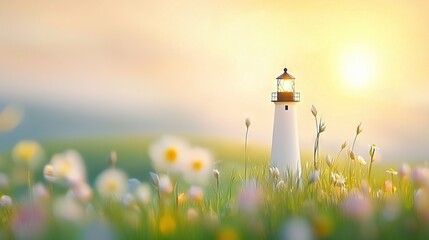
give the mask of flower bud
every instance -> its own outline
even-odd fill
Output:
[[[317,115],[317,110],[313,104],[311,110],[311,111],[314,117],[318,116]]]
[[[245,124],[248,129],[251,124],[251,122],[250,118],[246,118],[245,120]]]
[[[347,146],[347,142],[345,141],[341,146],[341,150],[345,149]]]
[[[358,126],[356,130],[356,135],[360,134],[363,130],[363,123],[361,122]]]
[[[219,180],[219,177],[220,173],[218,169],[213,169],[213,173],[215,178],[217,179],[215,180]]]
[[[327,155],[326,158],[326,162],[329,167],[332,167],[334,159],[333,161],[333,158],[329,155]]]

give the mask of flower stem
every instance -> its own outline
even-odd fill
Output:
[[[31,171],[29,168],[27,172],[28,184],[28,188],[30,200],[32,203],[33,199],[33,196],[31,186]]]
[[[248,159],[247,153],[247,149],[248,133],[249,129],[247,126],[246,130],[245,141],[245,182],[247,179],[247,159],[248,161],[247,157]]]

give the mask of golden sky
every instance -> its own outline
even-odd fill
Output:
[[[0,96],[7,101],[28,101],[103,112],[138,113],[148,116],[161,112],[174,112],[200,124],[201,134],[240,139],[244,132],[244,117],[252,117],[251,140],[267,145],[271,142],[273,111],[269,93],[275,89],[275,77],[281,74],[285,65],[296,78],[297,90],[301,92],[299,124],[302,149],[311,149],[314,135],[314,126],[310,108],[314,103],[328,125],[320,146],[330,151],[337,149],[345,139],[351,142],[357,124],[364,121],[365,129],[357,148],[358,154],[367,155],[367,145],[375,143],[380,146],[386,159],[395,156],[401,160],[423,159],[429,152],[425,146],[429,139],[429,99],[428,95],[429,31],[429,1],[346,1],[342,0],[320,1],[134,1],[38,1],[0,0]],[[171,113],[171,122],[176,119]]]

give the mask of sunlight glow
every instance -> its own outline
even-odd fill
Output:
[[[340,65],[341,67],[341,77],[346,83],[350,87],[356,89],[362,89],[368,86],[373,79],[374,73],[374,59],[371,53],[367,49],[359,48],[354,48],[347,51],[345,51],[341,59]]]

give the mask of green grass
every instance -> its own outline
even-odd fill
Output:
[[[349,175],[350,159],[344,154],[340,156],[333,170],[324,163],[325,153],[320,153],[320,164],[321,176],[317,182],[309,184],[308,177],[313,171],[312,153],[307,153],[302,156],[303,173],[300,186],[296,184],[296,180],[282,176],[286,187],[279,189],[275,187],[278,181],[272,178],[269,173],[269,149],[250,144],[248,148],[249,160],[248,174],[250,179],[256,179],[263,200],[255,206],[252,212],[242,211],[238,197],[244,176],[244,143],[221,140],[212,140],[193,138],[186,138],[192,144],[209,149],[215,155],[216,167],[220,170],[220,189],[216,190],[216,182],[214,176],[206,187],[204,201],[200,203],[188,200],[181,205],[175,205],[176,194],[163,197],[161,203],[155,195],[149,206],[123,207],[119,201],[101,199],[97,195],[90,203],[90,214],[81,221],[69,221],[58,219],[52,216],[53,199],[42,205],[48,216],[48,226],[41,238],[46,239],[81,239],[87,232],[100,226],[109,227],[110,235],[125,239],[277,239],[285,224],[296,219],[303,219],[310,226],[307,230],[318,239],[427,239],[429,235],[428,223],[414,207],[413,192],[416,188],[411,180],[399,182],[397,176],[393,179],[397,190],[394,194],[384,192],[384,182],[392,178],[385,172],[389,167],[397,168],[401,163],[390,163],[386,160],[382,163],[374,162],[372,178],[368,181],[371,189],[368,198],[374,212],[363,220],[345,216],[341,207],[345,198],[354,191],[363,192],[361,185],[363,180],[367,179],[368,165],[362,166],[352,162],[351,183]],[[79,151],[85,160],[90,184],[92,187],[95,177],[108,166],[109,151],[116,150],[118,155],[117,167],[127,172],[129,178],[137,178],[142,181],[150,181],[149,172],[153,170],[147,153],[149,145],[158,139],[155,137],[123,137],[125,138],[50,141],[42,143],[47,157],[45,164],[53,154],[72,148]],[[15,167],[8,152],[1,156],[0,168],[12,177],[12,189],[3,190],[2,194],[11,194],[15,204],[12,209],[0,208],[0,237],[11,238],[12,218],[26,202],[26,193],[25,176],[24,182],[14,181]],[[332,185],[331,172],[339,172],[346,176],[348,193],[341,193],[340,188]],[[398,205],[392,204],[393,208],[398,207],[395,217],[391,219],[384,217],[391,201],[398,201]],[[188,208],[196,209],[199,215],[197,221],[192,221],[187,218]],[[168,225],[168,216],[174,224],[174,229],[168,234],[163,234],[161,228]],[[67,189],[63,187],[54,186],[54,198],[64,195]],[[188,185],[180,182],[175,193],[186,192]],[[36,181],[46,182],[43,178],[41,169],[37,169],[35,175]],[[381,197],[376,196],[381,189]],[[89,205],[81,204],[86,209]],[[337,153],[329,153],[335,157]]]

